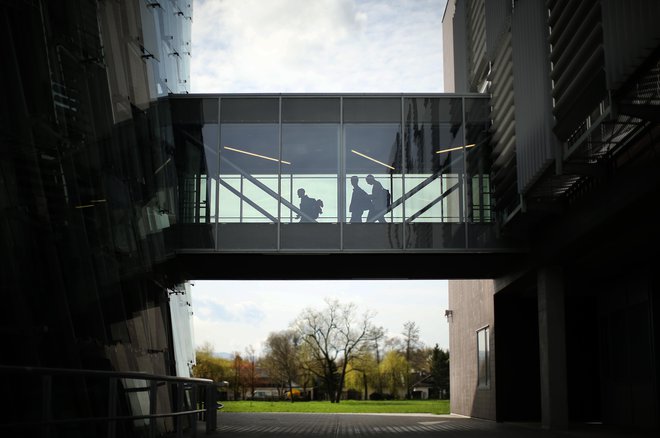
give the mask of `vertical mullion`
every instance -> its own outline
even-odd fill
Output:
[[[467,171],[466,142],[466,135],[467,129],[465,112],[466,114],[465,96],[461,96],[461,101],[462,113],[463,136],[462,140],[463,168],[462,176],[460,180],[462,183],[462,194],[461,199],[463,204],[460,210],[462,216],[461,220],[464,225],[464,244],[466,249],[469,246],[467,212],[467,189],[468,191]]]
[[[215,224],[214,231],[215,247],[217,251],[219,248],[219,219],[220,199],[219,195],[220,189],[220,185],[219,181],[220,177],[220,169],[221,161],[220,156],[221,150],[221,122],[220,124],[221,116],[221,112],[222,108],[221,103],[222,98],[218,97],[218,116],[216,121],[218,128],[218,137],[216,143],[217,162],[216,165],[217,173],[214,177],[215,183]]]
[[[283,147],[282,138],[282,95],[280,94],[278,102],[278,148],[279,152],[278,163],[277,188],[278,197],[277,208],[277,239],[276,248],[279,252],[281,249],[281,204],[282,206],[281,197],[281,190],[282,158],[283,160],[282,151]]]
[[[405,104],[404,97],[402,94],[401,99],[401,143],[401,157],[402,161],[401,172],[401,181],[402,193],[406,194],[406,178],[407,172],[405,155],[406,149],[406,139],[407,135],[405,121]],[[402,206],[402,234],[403,244],[402,248],[404,251],[407,247],[407,237],[406,206],[407,200],[404,199]],[[394,197],[394,192],[392,187],[392,200]],[[392,221],[394,221],[394,215],[392,209]]]
[[[340,243],[339,248],[341,252],[344,248],[344,224],[346,220],[346,165],[345,142],[343,112],[344,97],[340,95],[339,118],[339,131],[338,140],[339,154],[338,158],[339,164],[338,174],[339,182],[339,195],[338,216],[340,231]]]

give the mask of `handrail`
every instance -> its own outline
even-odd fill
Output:
[[[163,418],[181,419],[176,422],[176,437],[183,437],[183,418],[189,417],[190,435],[196,436],[198,418],[206,423],[206,433],[209,434],[216,430],[217,396],[215,388],[219,385],[212,380],[199,378],[161,375],[132,371],[124,372],[100,370],[51,368],[40,367],[0,365],[0,375],[15,374],[33,375],[41,378],[42,394],[41,403],[43,407],[41,417],[26,421],[0,424],[0,429],[31,428],[38,427],[42,428],[42,436],[49,436],[49,432],[44,432],[44,427],[55,427],[59,425],[99,423],[107,423],[107,437],[116,437],[116,423],[121,421],[152,420]],[[104,416],[57,418],[50,418],[53,395],[51,390],[53,378],[57,376],[91,378],[106,378],[110,385],[108,391],[108,413]],[[140,413],[135,415],[115,415],[117,408],[117,386],[121,379],[146,380],[152,382],[146,386],[126,388],[126,393],[149,392],[149,414]],[[156,413],[157,397],[156,391],[162,386],[162,382],[169,382],[179,387],[170,394],[170,402],[176,396],[175,402],[170,404],[169,412]],[[182,402],[185,389],[193,389],[188,406]],[[156,421],[149,421],[149,437],[156,436]],[[203,398],[198,405],[196,391],[203,390]],[[197,405],[198,409],[189,409]]]
[[[0,372],[6,371],[15,372],[38,373],[56,375],[93,375],[113,377],[169,381],[194,382],[205,384],[216,384],[213,380],[201,378],[163,375],[159,375],[136,371],[117,371],[101,370],[79,369],[54,368],[25,366],[14,366],[0,365]]]

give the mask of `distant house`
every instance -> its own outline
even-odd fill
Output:
[[[266,369],[257,366],[255,372],[254,390],[253,394],[247,393],[245,397],[248,400],[281,400],[288,399],[287,394],[289,390],[289,386],[288,383],[272,379]],[[302,387],[293,381],[294,394],[302,394]]]
[[[425,400],[431,398],[438,398],[439,395],[436,383],[432,375],[430,374],[421,376],[417,375],[418,379],[412,386],[411,390],[412,392],[412,397],[415,399],[420,399]]]

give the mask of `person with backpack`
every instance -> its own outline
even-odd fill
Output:
[[[297,215],[294,219],[300,219],[300,222],[316,222],[316,220],[322,212],[323,202],[322,200],[309,197],[306,193],[304,188],[299,188],[297,192],[298,196],[300,199],[300,204],[299,208],[303,215]]]
[[[372,186],[371,201],[372,205],[368,213],[367,222],[387,222],[384,216],[388,208],[388,196],[389,192],[383,187],[381,183],[377,181],[373,175],[369,174],[366,178],[366,183]]]

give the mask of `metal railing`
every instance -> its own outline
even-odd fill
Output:
[[[0,366],[0,376],[2,376],[4,400],[10,403],[9,409],[5,408],[0,425],[0,435],[5,436],[3,431],[20,432],[22,436],[58,437],[65,430],[93,431],[95,436],[105,436],[110,438],[129,436],[151,437],[164,436],[197,436],[198,421],[205,422],[205,430],[208,435],[217,429],[217,384],[207,379],[157,375],[140,372],[115,372],[111,371]]]

